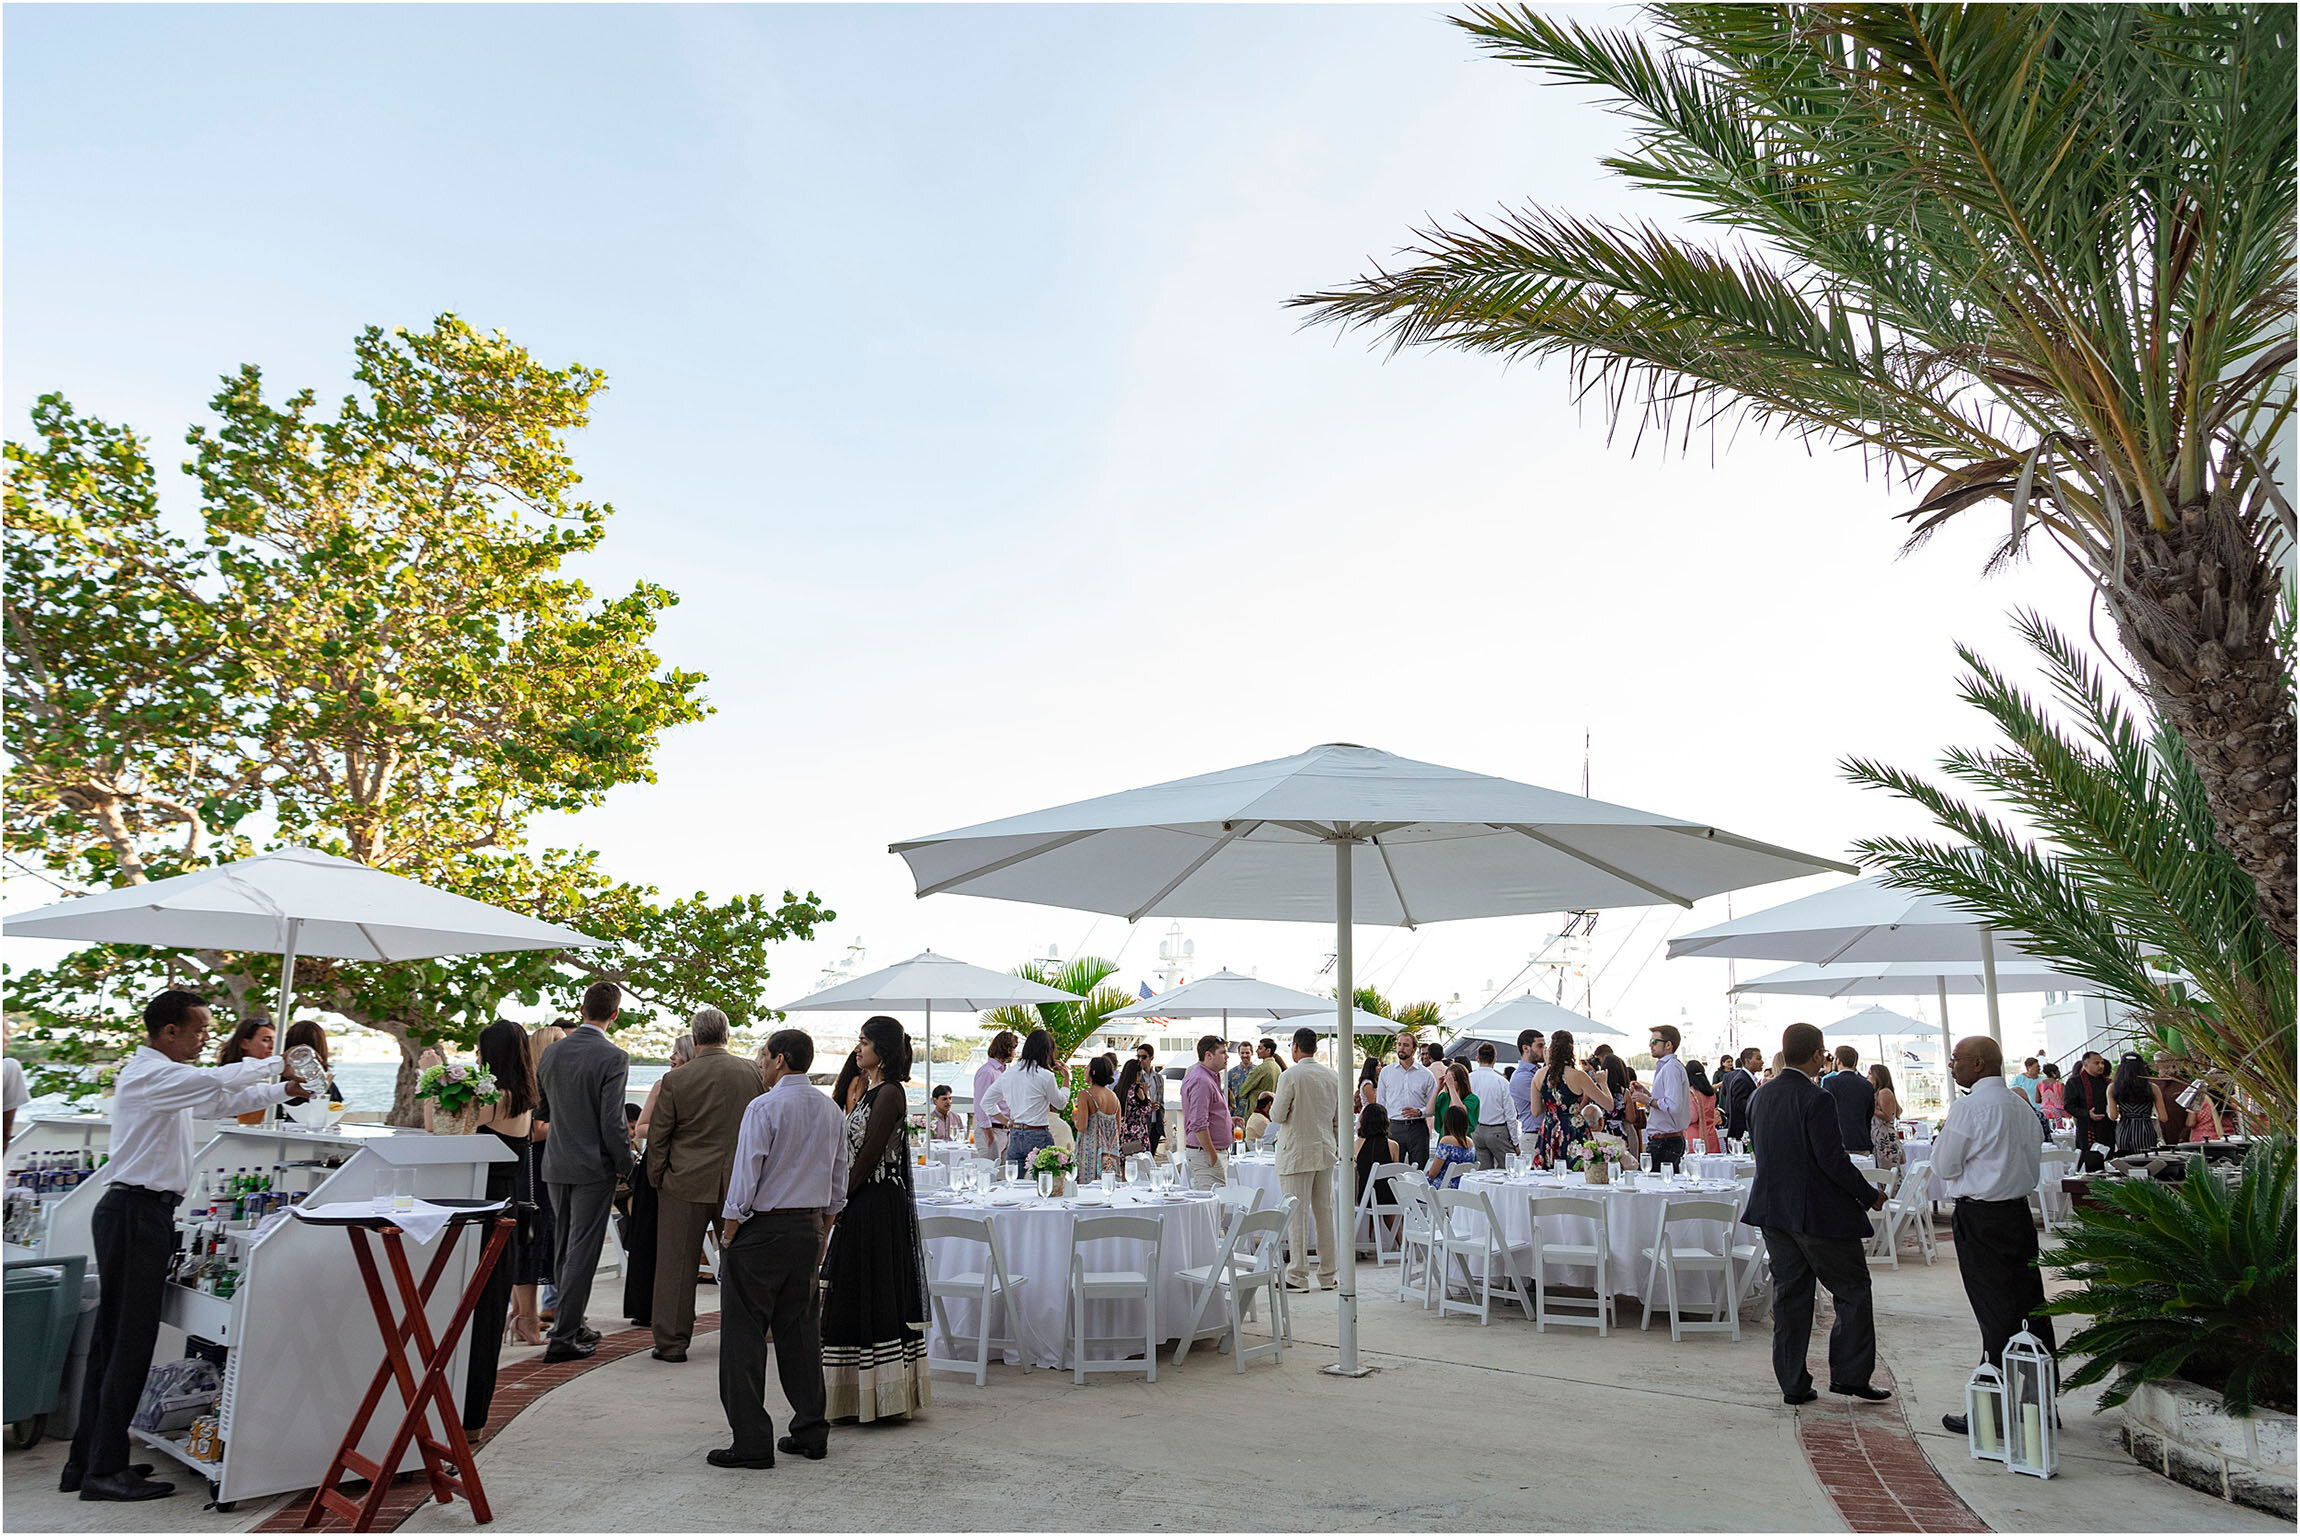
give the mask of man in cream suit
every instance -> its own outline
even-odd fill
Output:
[[[1336,1282],[1340,1238],[1334,1231],[1334,1167],[1338,1158],[1339,1081],[1333,1070],[1315,1059],[1319,1036],[1307,1027],[1295,1030],[1292,1047],[1294,1066],[1279,1077],[1270,1117],[1278,1127],[1276,1162],[1282,1194],[1297,1200],[1289,1238],[1291,1261],[1287,1285],[1293,1291],[1317,1290]],[[1315,1220],[1320,1273],[1317,1286],[1310,1284],[1308,1262],[1310,1221]]]

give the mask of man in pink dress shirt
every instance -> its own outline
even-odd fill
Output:
[[[984,1112],[986,1095],[1011,1062],[1020,1041],[1013,1031],[1001,1030],[992,1038],[987,1051],[988,1060],[975,1073],[973,1088],[976,1156],[1003,1163],[1007,1150],[1007,1131],[996,1123],[1004,1117]]]
[[[1186,1163],[1192,1189],[1210,1189],[1226,1183],[1226,1156],[1232,1144],[1232,1120],[1222,1073],[1228,1052],[1219,1036],[1207,1034],[1197,1042],[1197,1063],[1184,1078],[1181,1091]]]

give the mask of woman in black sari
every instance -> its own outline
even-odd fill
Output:
[[[821,1316],[822,1355],[827,1395],[826,1417],[835,1423],[902,1417],[929,1403],[926,1340],[927,1305],[923,1249],[918,1232],[907,1130],[911,1050],[907,1036],[895,1019],[876,1015],[863,1023],[855,1060],[865,1085],[847,1120],[847,1145],[851,1159],[845,1207],[836,1219],[824,1265],[826,1287]]]

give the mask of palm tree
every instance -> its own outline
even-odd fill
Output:
[[[1081,1003],[1050,1003],[1011,1006],[988,1011],[982,1017],[990,1029],[1008,1029],[1025,1036],[1033,1029],[1044,1027],[1052,1039],[1055,1063],[1064,1062],[1082,1043],[1105,1028],[1108,1016],[1136,1000],[1122,989],[1102,984],[1119,968],[1110,960],[1088,955],[1059,968],[1034,960],[1015,967],[1011,973],[1081,997]]]
[[[2033,936],[2034,948],[2132,1010],[2163,1048],[2225,1070],[2278,1128],[2289,1135],[2295,1124],[2295,974],[2290,951],[2273,939],[2259,910],[2255,885],[2216,838],[2201,781],[2178,736],[2127,711],[2083,652],[2031,613],[2017,620],[2072,724],[2063,726],[1972,651],[1959,649],[1969,670],[1961,695],[1989,716],[2006,743],[2000,751],[1951,750],[1940,763],[1945,775],[2000,802],[2038,835],[2024,835],[1991,808],[1976,806],[1917,776],[1861,759],[1845,765],[1854,781],[1886,789],[1922,806],[1955,840],[1947,843],[1915,838],[1877,838],[1857,843],[1861,857],[1897,884],[1939,893],[2001,927]]]
[[[1374,987],[1359,987],[1354,990],[1355,1007],[1397,1024],[1401,1033],[1412,1033],[1419,1039],[1436,1041],[1443,1032],[1442,1005],[1433,1001],[1394,1003]],[[1387,1056],[1394,1047],[1391,1039],[1379,1036],[1367,1035],[1355,1037],[1360,1054],[1381,1058]]]
[[[1852,445],[1918,495],[1910,544],[1986,501],[2009,507],[2009,529],[1991,564],[2017,557],[2042,533],[2091,576],[2162,717],[2185,743],[2218,837],[2257,886],[2261,914],[2288,951],[2295,937],[2295,731],[2290,669],[2273,641],[2295,515],[2267,467],[2274,441],[2294,416],[2295,10],[2287,6],[1671,4],[1650,7],[1639,33],[1553,21],[1524,6],[1475,8],[1453,21],[1497,57],[1606,94],[1635,137],[1607,166],[1735,235],[1706,242],[1648,223],[1603,223],[1536,206],[1419,231],[1403,265],[1293,300],[1319,322],[1372,329],[1390,342],[1568,359],[1577,386],[1665,441],[1740,416],[1807,440]]]

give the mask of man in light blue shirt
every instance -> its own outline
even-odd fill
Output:
[[[1509,1080],[1509,1096],[1522,1139],[1533,1136],[1539,1120],[1539,1108],[1532,1099],[1533,1080],[1543,1064],[1545,1056],[1544,1041],[1539,1031],[1530,1028],[1521,1031],[1517,1042],[1520,1059],[1518,1067]]]
[[[1690,1111],[1689,1087],[1684,1065],[1678,1053],[1681,1042],[1680,1032],[1673,1026],[1661,1025],[1650,1031],[1649,1047],[1655,1059],[1654,1082],[1650,1088],[1633,1083],[1630,1092],[1648,1107],[1645,1143],[1653,1171],[1659,1172],[1666,1163],[1673,1171],[1681,1171],[1686,1145],[1685,1133]]]

